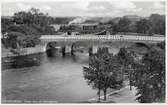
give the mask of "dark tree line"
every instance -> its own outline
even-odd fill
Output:
[[[1,18],[2,33],[4,38],[3,38],[2,42],[6,47],[15,48],[13,49],[20,47],[33,47],[39,43],[40,42],[39,37],[42,35],[49,35],[56,34],[55,30],[53,26],[50,25],[53,24],[66,24],[73,19],[73,17],[69,18],[64,17],[60,18],[55,18],[41,12],[40,11],[39,9],[31,8],[28,12],[22,11],[19,12],[14,14],[11,18]]]
[[[100,100],[100,94],[102,90],[104,94],[104,100],[106,100],[107,90],[110,88],[114,89],[119,88],[122,86],[121,70],[120,72],[121,65],[120,64],[117,56],[109,53],[107,48],[99,48],[97,53],[90,56],[89,62],[89,66],[83,68],[84,78],[87,80],[88,84],[92,86],[94,88],[92,89],[97,89],[98,91],[97,93],[99,97],[99,102]]]
[[[54,28],[50,26],[52,18],[46,14],[43,13],[39,11],[39,9],[32,8],[27,12],[23,11],[16,13],[9,19],[4,18],[0,19],[2,20],[1,26],[2,24],[2,32],[4,36],[3,43],[6,47],[14,48],[25,47],[33,47],[40,42],[39,37],[43,34],[53,34],[55,33]]]
[[[135,70],[133,74],[133,81],[135,88],[136,86],[138,91],[137,96],[137,100],[142,103],[162,102],[165,102],[165,51],[164,46],[165,46],[164,42],[157,44],[157,46],[152,46],[148,52],[144,55],[141,63],[139,64],[134,64],[133,67]]]
[[[3,44],[7,47],[17,48],[12,46],[17,46],[17,44],[22,47],[33,47],[37,44],[39,43],[39,39],[40,35],[45,35],[50,34],[48,35],[56,34],[55,30],[51,24],[66,24],[70,21],[74,19],[74,17],[64,17],[58,18],[60,17],[55,18],[43,13],[39,11],[39,9],[32,8],[27,12],[23,11],[16,13],[10,18],[1,18],[1,23],[2,35],[3,33],[4,37],[8,37],[7,39],[3,39]],[[138,20],[140,21],[135,21],[135,22],[125,17],[120,18],[116,23],[114,20],[114,19],[109,21],[105,23],[101,23],[98,25],[103,24],[110,24],[112,30],[112,34],[116,34],[122,32],[125,34],[129,32],[135,33],[139,33],[147,35],[160,34],[165,35],[165,16],[163,15],[156,14],[152,14],[149,18],[145,19],[145,18]],[[10,42],[13,41],[10,37],[13,37],[14,35],[16,40],[15,42]]]
[[[165,16],[163,15],[156,14],[152,14],[149,18],[149,19],[152,24],[153,32],[157,34],[160,34],[165,35]]]
[[[83,69],[84,77],[87,81],[89,85],[98,90],[99,102],[100,100],[100,93],[103,92],[104,94],[104,100],[106,100],[106,94],[108,89],[110,88],[115,89],[119,86],[120,89],[122,86],[123,81],[125,81],[124,76],[128,73],[129,75],[130,91],[132,86],[135,86],[137,90],[136,99],[137,100],[141,103],[166,102],[165,101],[165,49],[165,42],[161,42],[156,45],[147,46],[147,51],[143,54],[142,55],[135,51],[136,50],[130,50],[133,48],[127,49],[129,48],[121,48],[118,54],[114,55],[109,53],[107,49],[108,48],[100,48],[97,53],[94,54],[90,56],[89,65],[88,67],[84,67]],[[142,58],[138,59],[138,53]]]
[[[126,34],[124,33],[130,32],[135,33],[139,33],[149,35],[158,34],[165,35],[165,16],[163,15],[156,14],[152,14],[150,17],[146,18],[141,18],[141,19],[136,21],[132,20],[127,17],[123,17],[118,20],[118,22],[114,22],[116,21],[113,19],[105,23],[106,24],[110,24],[112,25],[113,33],[115,34],[120,32]]]

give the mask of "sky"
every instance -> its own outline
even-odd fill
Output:
[[[50,16],[59,17],[73,16],[77,16],[102,17],[117,17],[127,15],[137,15],[141,16],[146,17],[153,13],[164,14],[165,14],[165,0],[3,0],[1,3],[1,15],[4,16],[11,16],[15,13],[21,11],[28,11],[31,7],[40,9],[40,11],[44,13],[48,13]]]

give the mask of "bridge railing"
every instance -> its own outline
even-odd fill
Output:
[[[161,37],[149,36],[140,36],[124,35],[99,35],[95,36],[91,35],[81,35],[65,36],[48,35],[44,35],[39,39],[44,40],[127,40],[131,41],[132,39],[132,41],[136,40],[151,41],[164,41],[165,39],[165,37]]]

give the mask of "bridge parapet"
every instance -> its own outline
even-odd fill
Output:
[[[165,37],[149,36],[141,36],[125,35],[95,35],[97,36],[93,35],[76,35],[68,36],[52,35],[42,35],[40,39],[46,41],[52,40],[59,41],[77,41],[92,40],[92,41],[99,40],[115,40],[130,41],[149,41],[158,42],[165,41]]]

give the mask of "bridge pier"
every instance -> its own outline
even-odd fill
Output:
[[[74,45],[72,43],[71,50],[71,54],[73,57],[74,53]]]
[[[87,52],[89,52],[89,56],[93,55],[93,47],[91,47],[93,46],[89,47],[89,51]]]
[[[93,55],[95,53],[97,53],[99,47],[98,46],[94,46],[92,47],[93,51]]]
[[[62,55],[64,58],[65,54],[65,46],[63,46],[62,49]]]

